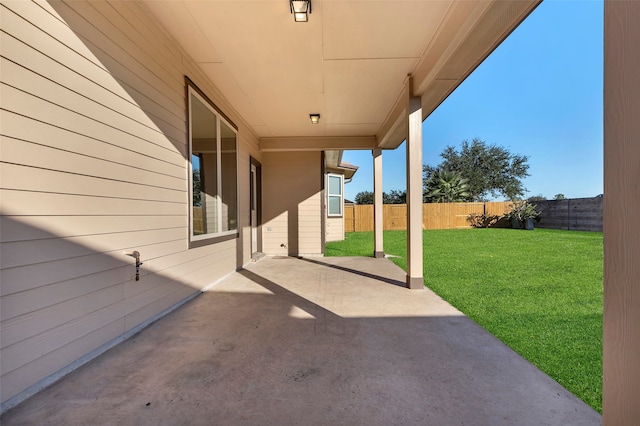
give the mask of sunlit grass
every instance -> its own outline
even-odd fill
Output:
[[[602,413],[602,292],[603,256],[602,233],[537,229],[533,231],[505,229],[466,229],[424,231],[424,275],[426,285],[595,409]],[[373,252],[373,233],[348,233],[344,242],[327,243],[326,256],[371,256]],[[406,233],[402,231],[385,231],[384,236],[385,253],[400,257],[391,259],[406,270]]]

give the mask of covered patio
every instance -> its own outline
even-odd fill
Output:
[[[208,291],[5,414],[1,424],[252,424],[349,424],[384,425],[393,424],[582,425],[601,424],[601,416],[450,305],[428,290],[418,292],[405,289],[405,272],[386,259],[363,258],[275,257],[266,258],[237,271]]]

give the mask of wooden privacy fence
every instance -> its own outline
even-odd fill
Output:
[[[203,211],[202,207],[193,206],[193,212],[192,216],[193,226],[193,231],[195,235],[204,234],[204,228]]]
[[[445,229],[472,228],[469,218],[472,214],[492,216],[503,216],[510,208],[511,202],[488,202],[486,203],[431,203],[423,204],[423,215],[422,219],[423,229]],[[346,205],[344,209],[345,232],[373,231],[374,225],[373,205]],[[384,204],[383,209],[383,230],[406,230],[407,226],[406,215],[406,204]]]

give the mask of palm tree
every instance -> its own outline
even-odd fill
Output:
[[[468,179],[462,177],[460,173],[438,169],[433,172],[426,183],[425,194],[425,201],[440,203],[459,202],[468,201],[471,196],[469,190]]]

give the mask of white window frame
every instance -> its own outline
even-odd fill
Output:
[[[238,139],[238,135],[237,128],[222,116],[222,115],[210,101],[204,97],[190,84],[188,84],[188,156],[189,198],[189,242],[200,242],[213,243],[223,240],[227,240],[229,236],[239,236],[239,206],[238,202],[239,188],[238,164],[239,160]],[[217,188],[216,197],[221,199],[216,203],[217,229],[219,230],[223,228],[223,219],[221,198],[222,190],[222,152],[221,123],[223,123],[235,134],[236,164],[236,213],[235,217],[236,229],[208,233],[200,235],[194,235],[193,222],[193,185],[192,144],[193,140],[192,135],[192,95],[194,96],[214,114],[216,118],[216,134]],[[221,239],[218,237],[228,237]]]
[[[343,217],[344,201],[344,177],[342,174],[328,173],[327,176],[327,217]],[[330,181],[332,177],[339,178],[340,182],[340,194],[332,194],[330,190]],[[339,205],[340,213],[331,213],[330,208],[330,200],[335,197],[339,198]]]

